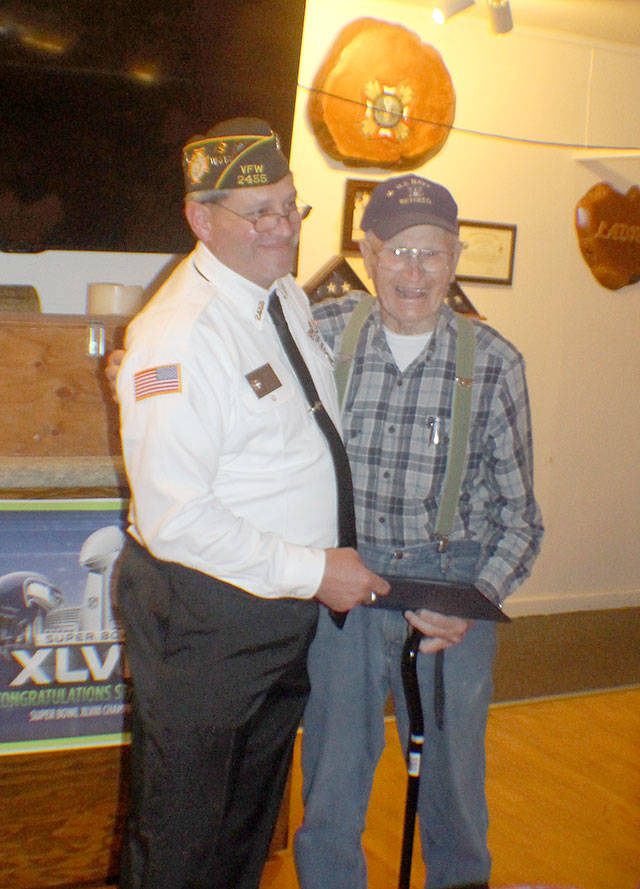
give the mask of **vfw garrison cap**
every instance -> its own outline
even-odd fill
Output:
[[[429,224],[437,226],[456,235],[459,230],[457,204],[448,190],[439,184],[416,175],[409,174],[385,180],[377,185],[373,191],[362,216],[361,227],[364,232],[371,230],[380,240],[387,240],[403,230],[412,226]]]
[[[202,202],[208,200],[221,190],[251,187],[276,183],[290,172],[288,162],[281,150],[279,138],[267,122],[257,118],[235,118],[218,123],[205,135],[194,136],[184,147],[182,159],[186,199]]]

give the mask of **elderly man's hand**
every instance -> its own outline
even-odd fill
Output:
[[[445,615],[425,609],[421,609],[416,612],[408,611],[404,613],[405,618],[411,626],[422,632],[424,637],[420,643],[419,650],[423,653],[431,653],[449,648],[461,642],[474,621]]]
[[[119,369],[125,354],[125,350],[114,350],[109,354],[107,363],[104,372],[112,393],[113,400],[117,402],[116,380]]]

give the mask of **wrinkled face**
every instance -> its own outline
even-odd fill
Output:
[[[375,285],[383,323],[392,332],[408,335],[429,332],[434,328],[437,314],[454,276],[461,246],[456,236],[436,226],[430,225],[418,225],[406,229],[384,242],[370,233],[367,239],[360,244],[367,271]],[[393,254],[394,248],[417,248],[414,255],[409,251],[403,256],[398,257]],[[420,255],[420,250],[429,252]]]
[[[271,213],[287,214],[295,207],[296,191],[291,173],[277,183],[243,189],[235,189],[219,204],[187,204],[187,217],[195,233],[219,260],[240,275],[264,288],[269,288],[276,279],[294,270],[300,231],[300,218],[293,212],[290,218],[283,215],[276,226],[267,232],[256,232],[251,221],[258,216]]]

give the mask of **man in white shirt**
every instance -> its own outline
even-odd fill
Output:
[[[307,300],[292,278],[301,220],[309,210],[300,206],[288,164],[268,123],[253,119],[233,119],[190,141],[183,151],[187,219],[199,243],[127,329],[127,353],[118,376],[123,453],[132,496],[129,535],[122,561],[118,594],[125,623],[134,694],[132,733],[132,803],[122,862],[120,889],[257,889],[284,788],[295,734],[308,692],[306,654],[315,629],[318,600],[337,614],[389,591],[386,582],[367,569],[353,547],[337,544],[338,499],[342,500],[329,447],[307,400],[270,316],[269,303],[277,298],[327,414],[340,425],[330,361],[311,321]]]

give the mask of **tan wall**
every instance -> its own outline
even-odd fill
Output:
[[[447,184],[457,197],[461,218],[518,224],[513,287],[464,284],[465,292],[481,313],[520,348],[526,357],[534,423],[537,491],[548,531],[533,576],[508,603],[511,615],[640,605],[640,476],[635,466],[640,428],[640,402],[633,382],[640,378],[640,283],[612,292],[597,284],[579,254],[573,226],[574,206],[591,186],[605,178],[622,191],[640,180],[640,150],[634,159],[582,162],[571,149],[515,143],[453,131],[441,152],[416,172]],[[306,122],[307,90],[334,37],[346,23],[363,15],[406,25],[439,50],[452,77],[457,99],[455,127],[534,140],[619,146],[639,144],[637,110],[640,105],[640,52],[626,47],[599,45],[517,28],[503,38],[492,35],[486,22],[458,16],[442,28],[432,23],[428,6],[355,0],[308,0],[292,148],[292,162],[300,195],[315,207],[304,227],[300,255],[300,281],[305,281],[331,256],[339,251],[345,179],[381,179],[394,171],[345,167],[322,154]],[[364,278],[362,264],[356,259],[354,269]]]

